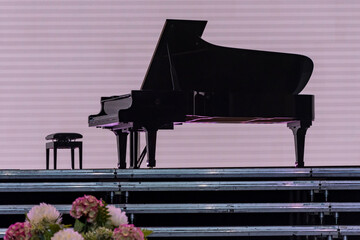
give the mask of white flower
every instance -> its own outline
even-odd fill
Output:
[[[84,238],[77,232],[72,229],[66,229],[64,230],[60,230],[59,232],[55,233],[51,240],[84,240]]]
[[[27,215],[27,217],[32,225],[36,225],[43,222],[54,223],[60,223],[62,219],[61,220],[61,215],[53,205],[42,203],[41,204],[32,208]]]
[[[109,211],[110,215],[110,220],[113,226],[118,227],[123,224],[128,224],[128,219],[124,211],[123,213],[120,208],[117,208],[113,206],[109,205],[107,207]]]

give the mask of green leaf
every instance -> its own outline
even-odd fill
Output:
[[[40,239],[41,237],[41,240],[51,240],[51,238],[53,235],[51,232],[47,231],[45,232],[43,233],[45,234],[41,235]]]
[[[96,218],[96,222],[97,226],[105,226],[108,220],[109,218],[110,220],[110,215],[107,206],[107,205],[103,200],[103,205],[105,206],[99,206],[98,211]]]
[[[56,232],[57,232],[61,230],[61,228],[59,224],[50,224],[49,227],[49,229],[53,236]]]
[[[74,230],[80,233],[85,231],[85,229],[86,225],[77,219],[76,218],[74,226]]]
[[[153,234],[153,231],[146,229],[141,229],[141,231],[142,231],[144,235],[144,239],[147,240],[147,238],[152,232]]]
[[[25,213],[25,217],[26,221],[30,222],[30,220],[27,215],[27,213]]]
[[[40,237],[36,235],[34,235],[29,239],[32,240],[40,240]]]

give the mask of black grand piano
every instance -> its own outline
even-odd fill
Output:
[[[179,20],[167,20],[163,29],[151,62],[140,90],[134,90],[129,94],[101,98],[101,110],[99,114],[89,116],[89,126],[93,126],[111,130],[115,133],[117,140],[119,168],[126,168],[126,159],[127,137],[130,133],[130,168],[139,168],[139,166],[147,153],[147,167],[155,167],[156,134],[159,129],[172,129],[176,124],[200,122],[225,123],[285,123],[293,131],[295,142],[296,158],[295,167],[304,167],[304,147],[306,131],[311,125],[314,118],[314,95],[298,95],[306,85],[313,71],[313,61],[305,56],[293,54],[231,48],[213,45],[200,38],[206,26],[207,21]],[[146,148],[138,155],[138,138],[141,131],[146,133]]]

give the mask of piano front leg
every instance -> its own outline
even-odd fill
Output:
[[[147,162],[147,166],[151,168],[155,167],[156,165],[155,155],[156,151],[156,142],[157,132],[158,128],[153,126],[148,126],[143,128],[145,128],[147,147],[146,145],[147,150],[147,154],[148,158]]]
[[[311,126],[311,121],[294,121],[296,122],[291,122],[286,125],[292,130],[294,137],[296,156],[295,168],[296,167],[304,167],[304,157],[305,137],[307,129]]]
[[[126,154],[127,142],[127,138],[128,132],[124,132],[121,130],[111,130],[115,133],[117,141],[117,145],[118,163],[118,168],[121,169],[125,169],[126,167]]]

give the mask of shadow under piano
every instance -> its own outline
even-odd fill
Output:
[[[149,239],[299,239],[360,239],[360,167],[308,167],[306,168],[239,168],[187,169],[107,169],[85,170],[0,170],[0,191],[3,195],[0,199],[0,236],[3,237],[7,227],[16,221],[24,221],[24,215],[33,206],[42,202],[53,204],[63,215],[64,223],[74,223],[68,214],[74,198],[89,194],[93,195],[119,207],[127,213],[130,222],[153,231]]]

